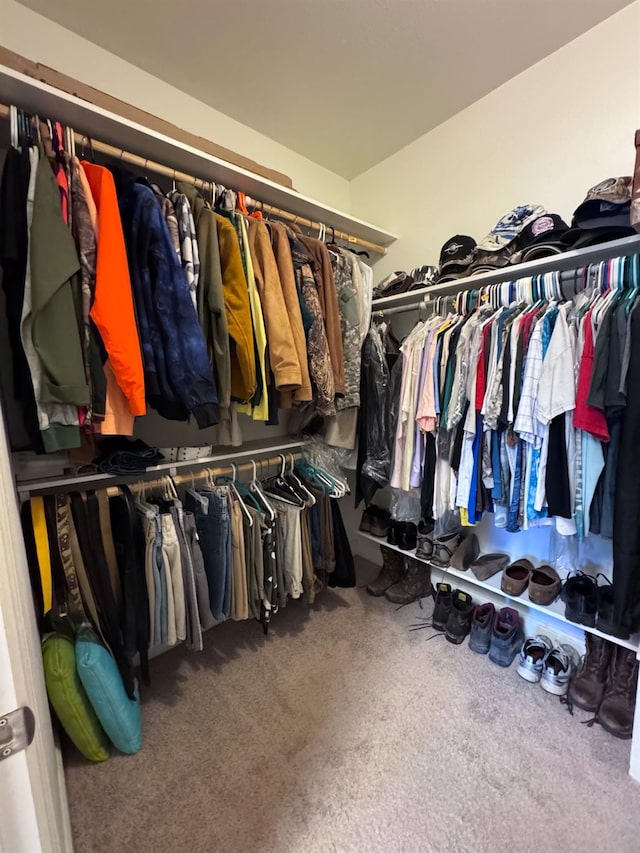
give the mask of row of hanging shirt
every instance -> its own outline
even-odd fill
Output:
[[[260,481],[255,473],[248,486],[233,478],[207,476],[206,485],[186,487],[182,500],[169,476],[154,488],[120,486],[118,496],[108,497],[106,490],[33,497],[22,505],[21,514],[36,607],[43,632],[64,624],[73,632],[88,623],[115,659],[130,699],[134,694],[133,668],[139,659],[143,680],[148,683],[148,650],[184,642],[195,651],[203,649],[203,631],[221,621],[257,619],[266,632],[273,616],[292,599],[303,598],[310,605],[324,586],[353,586],[355,582],[353,562],[337,499],[346,495],[347,485],[337,476],[305,460],[286,466],[284,458],[278,475]]]
[[[49,451],[79,447],[81,427],[85,434],[132,434],[135,417],[146,414],[147,404],[169,419],[185,420],[193,415],[201,429],[222,422],[221,443],[237,433],[236,409],[258,420],[277,422],[277,407],[302,409],[301,423],[306,423],[314,411],[329,421],[327,428],[340,437],[349,423],[352,443],[359,397],[360,347],[369,322],[373,272],[357,254],[303,235],[300,229],[230,208],[239,197],[217,186],[209,203],[193,185],[179,183],[166,195],[156,186],[116,165],[112,169],[75,157],[73,134],[36,118],[23,123],[6,158],[0,188],[0,255],[14,365],[14,394],[20,402],[32,447]]]
[[[393,438],[390,486],[405,491],[420,488],[428,497],[422,513],[440,520],[459,518],[463,524],[475,524],[487,510],[495,513],[495,524],[511,531],[555,523],[559,532],[584,537],[590,532],[613,536],[614,495],[621,415],[624,411],[630,346],[630,320],[640,292],[640,258],[616,258],[570,274],[553,274],[485,288],[480,306],[465,313],[439,313],[418,323],[402,343],[402,374],[397,393],[398,419]],[[457,304],[469,308],[468,295],[460,293]]]

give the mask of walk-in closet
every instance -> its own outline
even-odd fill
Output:
[[[528,5],[523,1],[420,3],[241,4],[220,10],[188,0],[182,6],[2,0],[0,44],[0,853],[113,853],[120,850],[309,852],[551,850],[636,852],[640,846],[640,559],[640,1]]]

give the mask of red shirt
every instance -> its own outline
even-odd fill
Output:
[[[580,365],[576,398],[576,405],[573,418],[574,427],[585,430],[602,441],[609,441],[610,437],[607,422],[603,412],[587,403],[593,367],[594,346],[591,319],[591,309],[585,317],[585,339],[583,352]]]

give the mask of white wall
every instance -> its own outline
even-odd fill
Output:
[[[349,213],[350,197],[348,181],[254,130],[193,98],[101,48],[11,0],[0,0],[0,45],[32,60],[40,62],[173,123],[186,130],[200,135],[291,177],[295,188],[300,192]],[[175,48],[188,50],[188,33],[185,29],[185,42],[177,36]],[[215,68],[212,64],[212,85],[217,85]]]
[[[634,158],[634,130],[640,126],[640,2],[636,2],[508,82],[351,182],[352,213],[378,223],[401,237],[376,268],[376,281],[393,269],[410,269],[422,263],[438,263],[440,248],[448,238],[456,233],[473,235],[479,241],[505,213],[520,203],[537,202],[568,220],[590,187],[608,176],[632,174]]]

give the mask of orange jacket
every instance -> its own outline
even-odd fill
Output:
[[[125,244],[113,177],[109,169],[84,161],[82,163],[98,213],[99,233],[97,244],[95,297],[90,314],[100,333],[118,384],[127,400],[132,415],[139,416],[146,414],[145,390],[142,359],[134,308]]]

